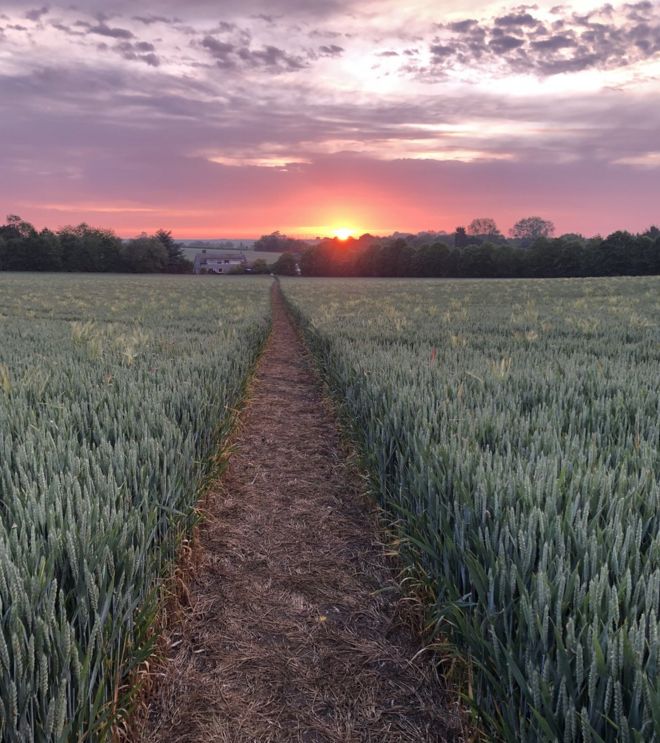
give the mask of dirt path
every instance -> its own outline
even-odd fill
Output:
[[[419,648],[408,630],[397,621],[397,594],[382,548],[378,546],[375,520],[361,495],[359,482],[341,445],[336,422],[323,401],[320,386],[308,365],[308,360],[276,290],[273,296],[273,332],[257,371],[227,471],[212,489],[208,519],[201,530],[199,561],[189,588],[191,605],[170,637],[170,658],[149,710],[148,728],[141,741],[185,742],[224,741],[233,743],[278,741],[324,742],[409,742],[458,740],[458,722],[429,661],[412,660]]]

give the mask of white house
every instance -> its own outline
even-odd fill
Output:
[[[225,274],[230,273],[238,267],[245,267],[247,264],[247,259],[244,254],[239,252],[217,251],[203,249],[195,255],[193,269],[194,274]]]

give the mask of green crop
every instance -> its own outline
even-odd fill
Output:
[[[648,741],[660,739],[660,472],[658,452],[660,441],[660,278],[528,281],[444,281],[284,280],[284,290],[328,379],[354,425],[384,502],[400,525],[408,555],[433,589],[432,612],[437,632],[448,633],[474,664],[474,697],[484,720],[504,738],[514,741]]]
[[[146,277],[38,276],[30,275],[0,276],[0,738],[8,743],[18,741],[101,740],[122,712],[124,702],[120,687],[150,651],[158,585],[175,553],[180,537],[192,525],[198,490],[220,437],[224,435],[269,327],[268,280],[197,280],[191,277]]]

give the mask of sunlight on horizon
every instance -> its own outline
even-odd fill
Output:
[[[345,227],[338,227],[333,230],[333,236],[337,238],[342,241],[348,240],[351,237],[355,237],[356,232],[353,228]]]

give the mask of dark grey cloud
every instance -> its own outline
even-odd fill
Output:
[[[447,24],[447,28],[455,32],[460,33],[464,33],[470,30],[476,25],[478,25],[478,21],[471,19],[468,19],[461,21]]]
[[[439,44],[435,44],[430,46],[430,51],[432,55],[433,62],[440,65],[444,59],[451,57],[455,54],[456,50],[454,46]]]
[[[236,68],[237,64],[235,58],[236,45],[232,43],[221,41],[209,35],[203,38],[200,45],[207,50],[215,59],[218,66],[230,69]]]
[[[137,61],[142,62],[152,67],[160,67],[161,61],[155,51],[155,47],[152,43],[141,41],[143,42],[121,42],[114,47],[114,50],[118,51],[124,59],[131,61]]]
[[[598,66],[600,59],[598,55],[594,53],[583,53],[583,54],[570,57],[566,59],[548,59],[542,63],[541,68],[545,75],[550,75],[571,72],[578,72]]]
[[[495,25],[498,26],[514,27],[527,26],[534,26],[538,24],[538,20],[528,13],[512,13],[496,18],[495,21]]]
[[[211,29],[209,33],[225,33],[232,32],[238,29],[237,23],[229,22],[225,21],[221,21],[216,24],[215,28]]]
[[[171,25],[181,23],[182,21],[175,17],[168,17],[160,15],[141,15],[137,16],[133,16],[133,19],[147,26],[158,24],[162,24]]]
[[[140,62],[152,67],[159,67],[162,59],[156,54],[156,48],[152,42],[137,40],[133,31],[119,26],[109,25],[105,16],[99,15],[96,23],[91,23],[82,19],[77,20],[69,25],[56,20],[51,23],[51,27],[70,36],[81,37],[93,37],[97,36],[116,41],[115,46],[105,42],[97,43],[96,48],[101,52],[111,51],[117,53],[125,60]]]
[[[572,13],[568,7],[556,6],[552,11],[556,18],[549,24],[543,23],[528,9],[511,12],[500,16],[491,21],[478,21],[472,18],[437,26],[438,34],[429,46],[433,69],[412,67],[423,79],[431,80],[457,65],[470,66],[488,65],[503,72],[523,72],[546,76],[589,69],[609,69],[627,66],[641,60],[651,58],[660,52],[660,6],[644,1],[626,5],[617,12],[608,4],[585,14]]]
[[[67,35],[73,36],[84,37],[87,33],[84,31],[79,29],[79,27],[73,27],[64,23],[60,21],[53,21],[50,25],[56,30],[61,32]]]
[[[287,52],[277,47],[271,45],[267,45],[261,49],[252,50],[244,47],[238,50],[238,55],[248,66],[257,67],[265,67],[274,70],[296,70],[304,68],[307,65],[301,57],[288,54]]]
[[[344,48],[335,44],[329,45],[323,45],[319,47],[319,52],[320,56],[329,57],[337,57],[342,55],[344,51]]]
[[[531,41],[531,47],[538,51],[548,51],[552,52],[557,50],[575,47],[577,43],[575,39],[565,35],[558,35],[554,36],[550,36],[539,41]]]
[[[645,1],[632,4],[623,5],[627,12],[627,16],[630,20],[637,21],[643,21],[653,9],[653,3]]]
[[[232,41],[226,41],[207,34],[201,41],[201,45],[215,60],[217,66],[226,70],[243,69],[262,69],[274,72],[282,72],[298,70],[308,65],[301,56],[290,54],[284,50],[273,45],[266,45],[261,48],[256,48],[243,44],[237,44]]]
[[[497,53],[507,52],[519,48],[525,44],[524,40],[520,38],[507,35],[495,36],[489,43],[489,47]]]
[[[338,31],[334,31],[323,29],[313,29],[309,32],[309,36],[313,38],[315,37],[327,39],[337,39],[346,35]]]
[[[49,6],[43,6],[43,7],[32,9],[25,13],[25,17],[29,20],[34,21],[38,21],[49,12]]]
[[[109,27],[103,20],[96,25],[84,24],[88,29],[89,33],[117,39],[130,39],[134,38],[134,34],[128,29],[117,27]]]

